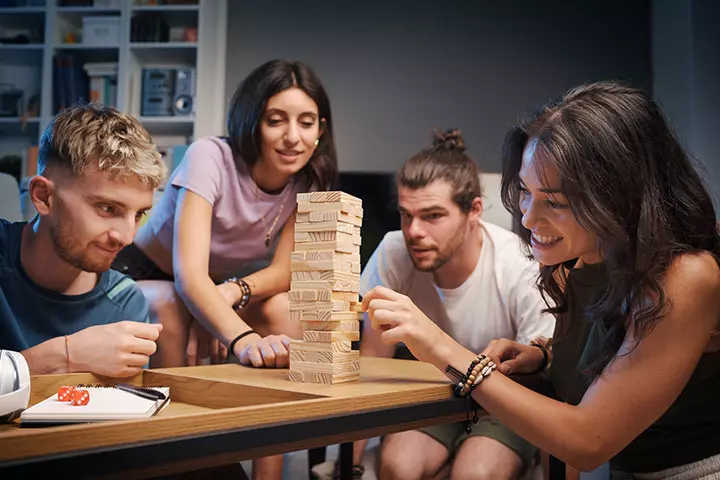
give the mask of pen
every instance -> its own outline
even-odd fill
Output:
[[[135,386],[127,384],[117,384],[116,388],[141,397],[144,398],[155,401],[159,400],[163,400],[167,397],[163,393],[153,389]]]

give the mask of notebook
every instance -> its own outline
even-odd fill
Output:
[[[169,387],[152,387],[165,394],[165,400],[150,400],[122,390],[111,387],[84,387],[90,394],[90,400],[87,405],[75,406],[68,402],[59,401],[56,394],[23,411],[20,416],[22,424],[46,424],[92,422],[100,422],[114,420],[130,420],[151,417],[164,408],[170,401]]]

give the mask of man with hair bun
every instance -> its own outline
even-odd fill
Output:
[[[65,109],[52,120],[42,136],[38,159],[38,175],[29,181],[29,196],[38,214],[31,221],[13,223],[0,219],[0,348],[21,351],[28,363],[32,374],[87,372],[113,377],[127,377],[139,373],[155,350],[161,326],[149,323],[149,306],[141,291],[129,277],[109,269],[117,253],[132,241],[141,219],[152,206],[153,193],[165,176],[166,168],[148,133],[135,118],[108,107],[90,104]]]
[[[376,286],[382,285],[407,296],[441,328],[468,349],[480,353],[494,338],[507,338],[526,344],[537,337],[552,335],[554,318],[543,312],[545,305],[535,284],[538,266],[524,255],[519,238],[515,234],[480,219],[483,210],[482,193],[478,166],[466,155],[464,142],[459,131],[449,129],[446,133],[436,132],[432,146],[417,153],[399,169],[396,179],[402,231],[388,232],[362,272],[360,292],[362,296]],[[491,416],[483,416],[466,434],[464,422],[437,426],[385,436],[381,446],[379,478],[407,480],[438,477],[448,473],[451,478],[517,478],[532,464],[536,449]],[[380,332],[371,328],[366,320],[360,350],[363,356],[393,357],[396,345],[384,345],[380,339]],[[354,450],[355,476],[360,479],[363,469],[361,465],[366,441],[356,442]]]

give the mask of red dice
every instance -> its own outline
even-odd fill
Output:
[[[57,396],[58,400],[62,402],[69,402],[73,400],[73,395],[76,389],[72,386],[63,386],[59,388]]]
[[[76,389],[73,394],[72,405],[77,406],[88,405],[90,398],[89,391],[82,389]]]

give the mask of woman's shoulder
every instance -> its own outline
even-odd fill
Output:
[[[211,159],[219,163],[234,163],[232,150],[227,142],[220,137],[207,136],[197,139],[189,146],[187,155],[193,158],[201,157],[204,159]]]
[[[705,251],[684,253],[674,258],[667,269],[665,281],[667,283],[676,285],[683,290],[687,290],[691,289],[700,293],[713,294],[720,295],[720,268],[717,258],[709,252]]]

